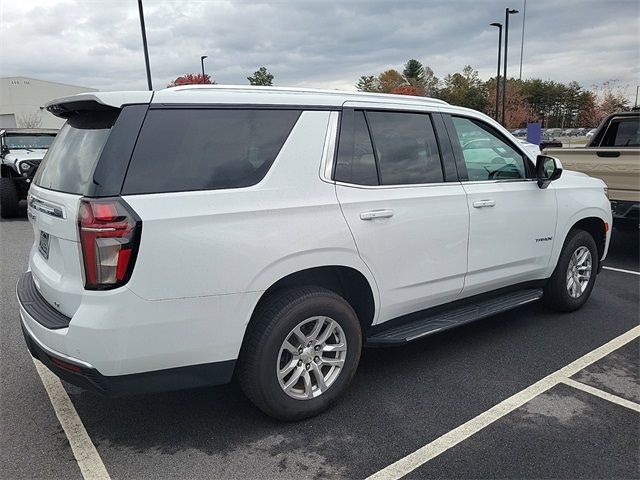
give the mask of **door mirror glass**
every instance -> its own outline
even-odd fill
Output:
[[[559,160],[553,157],[542,155],[538,155],[536,162],[536,173],[538,185],[541,188],[547,188],[551,182],[560,178],[562,171],[562,167]]]

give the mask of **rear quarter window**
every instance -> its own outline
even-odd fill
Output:
[[[254,185],[264,177],[274,161],[300,115],[301,110],[267,109],[186,109],[153,109],[148,112],[132,157],[123,188],[123,194],[136,194],[236,188]]]

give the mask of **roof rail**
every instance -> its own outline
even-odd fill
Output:
[[[410,96],[382,93],[365,92],[309,88],[293,87],[252,86],[250,85],[228,85],[206,84],[195,84],[191,85],[184,85],[167,88],[168,90],[177,91],[212,90],[247,91],[256,91],[278,93],[320,94],[338,96],[358,96],[374,98],[392,98],[396,100],[400,97],[408,98],[420,102],[448,105],[448,103],[442,100],[430,97]]]

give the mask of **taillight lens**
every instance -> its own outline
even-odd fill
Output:
[[[121,198],[95,199],[82,198],[80,202],[80,207],[78,213],[78,222],[85,276],[85,289],[98,290],[115,288],[125,284],[131,276],[135,262],[141,234],[142,222],[132,209]]]

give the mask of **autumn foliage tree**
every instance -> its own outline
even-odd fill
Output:
[[[424,96],[424,93],[422,92],[416,87],[412,85],[401,85],[394,88],[389,92],[392,94],[404,95],[415,96]]]
[[[204,75],[200,74],[196,74],[190,73],[178,77],[170,83],[169,83],[168,87],[172,87],[185,85],[202,84],[216,84],[215,80],[214,80],[207,74]]]

